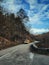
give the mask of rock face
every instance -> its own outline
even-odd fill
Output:
[[[0,65],[49,65],[49,56],[46,56],[32,53],[29,48],[31,47],[29,46],[33,43],[29,44],[25,44],[19,45],[9,49],[4,50],[2,53],[2,54],[4,55],[0,56]],[[12,50],[11,51],[11,49],[12,49]],[[7,53],[7,51],[8,51],[8,52]],[[0,52],[0,54],[1,54],[1,53]],[[5,54],[3,54],[3,53],[4,53]]]

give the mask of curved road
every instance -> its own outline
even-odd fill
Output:
[[[31,51],[30,53],[30,49],[29,49],[31,44],[37,43],[37,41],[34,42],[29,44],[23,44],[9,48],[4,50],[0,51],[0,65],[49,65],[49,56],[41,55],[32,53]]]

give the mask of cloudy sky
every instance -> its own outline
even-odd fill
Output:
[[[39,34],[44,33],[49,31],[49,0],[3,0],[3,2],[0,2],[0,5],[3,6],[4,9],[9,12],[16,13],[18,10],[19,12],[19,9],[23,8],[27,13],[27,14],[29,17],[29,22],[25,24],[29,29],[30,33]]]

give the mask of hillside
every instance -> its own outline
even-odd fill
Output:
[[[7,39],[3,38],[5,37],[0,37],[0,50],[3,49],[5,49],[12,46],[18,45],[18,43],[16,43]]]
[[[35,39],[39,41],[40,41],[37,45],[40,47],[45,48],[49,48],[49,31],[48,33],[44,33],[40,35],[35,36]]]
[[[17,43],[19,44],[32,42],[32,40],[34,36],[32,35],[27,31],[25,25],[24,27],[23,19],[27,18],[28,21],[28,16],[26,15],[24,10],[22,9],[21,8],[19,12],[17,12],[17,16],[15,18],[15,15],[13,13],[11,14],[6,13],[4,16],[1,10],[0,13],[0,37],[2,37],[3,38],[11,41],[14,42],[13,44],[14,46],[14,43]],[[6,44],[6,43],[5,42],[5,44]],[[10,44],[11,44],[11,43],[10,42]]]

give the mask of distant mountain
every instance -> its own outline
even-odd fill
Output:
[[[35,39],[39,41],[40,41],[39,44],[36,45],[43,48],[49,48],[49,31],[48,33],[44,33],[40,35],[35,36]]]
[[[49,39],[49,32],[41,34],[35,36],[37,40],[41,41],[44,40],[45,41]]]

